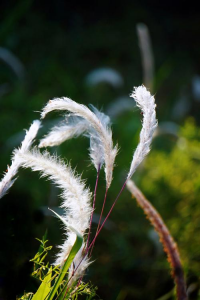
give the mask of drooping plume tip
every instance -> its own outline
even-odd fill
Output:
[[[109,117],[98,111],[96,108],[92,107],[92,111],[84,105],[78,103],[68,98],[64,97],[62,98],[58,98],[49,101],[43,109],[41,113],[41,118],[43,118],[50,112],[56,110],[65,110],[69,112],[74,117],[81,117],[85,121],[86,121],[88,126],[87,133],[90,137],[92,139],[91,143],[90,154],[92,161],[96,169],[98,169],[99,165],[105,164],[106,184],[108,189],[112,181],[112,176],[113,172],[114,162],[117,152],[117,146],[113,147],[112,134],[109,123]],[[43,146],[46,141],[42,140],[40,146]],[[99,145],[97,148],[97,144]]]
[[[134,153],[127,179],[130,179],[137,168],[142,161],[149,152],[151,143],[152,142],[153,134],[157,126],[156,111],[155,112],[156,107],[155,100],[154,98],[147,89],[143,86],[139,86],[139,87],[134,88],[134,90],[130,96],[136,101],[136,105],[140,108],[143,114],[143,118],[142,129],[140,133],[140,141]]]
[[[31,146],[35,138],[40,127],[41,122],[39,120],[35,120],[30,127],[26,132],[26,134],[24,140],[23,140],[20,148],[13,151],[12,163],[10,167],[8,166],[7,170],[3,178],[0,183],[0,198],[2,198],[6,193],[11,186],[12,186],[16,179],[17,178],[13,179],[15,175],[16,175],[21,164],[20,159],[19,161],[18,154],[21,153],[25,153]]]

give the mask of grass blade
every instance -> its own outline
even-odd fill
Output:
[[[69,254],[69,255],[66,260],[54,285],[52,288],[48,297],[46,300],[52,300],[56,293],[68,270],[70,266],[73,261],[74,258],[81,247],[83,242],[83,238],[80,234],[76,232],[76,240]]]

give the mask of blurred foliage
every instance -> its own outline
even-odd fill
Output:
[[[200,272],[199,239],[198,238],[200,226],[199,225],[200,207],[198,201],[200,190],[200,175],[199,171],[200,159],[199,151],[200,147],[200,128],[197,127],[193,118],[189,118],[179,130],[178,137],[174,140],[174,144],[168,152],[159,150],[156,150],[149,156],[148,161],[141,173],[140,184],[143,190],[156,206],[158,210],[167,222],[171,232],[178,244],[183,262],[186,270],[195,273],[199,278]],[[159,137],[157,142],[161,142],[164,137]],[[165,136],[165,138],[170,139]]]

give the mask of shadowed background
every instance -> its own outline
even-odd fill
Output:
[[[189,7],[188,3],[169,1],[159,4],[155,1],[127,1],[91,3],[80,1],[1,1],[0,6],[0,147],[1,154],[0,165],[1,175],[6,170],[13,148],[18,147],[24,135],[23,129],[29,127],[33,119],[39,118],[39,111],[50,98],[67,96],[80,103],[87,104],[91,103],[111,116],[114,142],[118,142],[120,148],[114,173],[114,180],[109,192],[104,216],[109,209],[125,179],[132,157],[132,152],[137,147],[142,117],[133,100],[128,97],[134,86],[146,83],[156,98],[159,128],[153,142],[152,151],[134,176],[136,183],[161,214],[178,244],[186,274],[191,299],[198,299],[198,293],[200,266],[199,227],[200,207],[199,202],[200,180],[199,164],[200,154],[200,38],[199,7],[193,5]],[[98,294],[101,299],[115,299],[119,300],[138,299],[156,299],[170,292],[173,288],[169,267],[156,234],[128,192],[124,190],[105,228],[97,240],[93,254],[94,263],[90,267],[85,277],[98,287]],[[46,208],[58,206],[60,202],[59,191],[48,182],[29,170],[20,170],[18,179],[10,191],[0,202],[1,249],[0,264],[0,299],[15,299],[16,295],[21,296],[24,291],[36,291],[38,284],[30,275],[33,266],[29,261],[35,254],[40,244],[34,238],[41,238],[47,228],[49,244],[54,246],[50,259],[52,262],[57,250],[56,246],[62,242],[61,223],[49,214]],[[89,147],[88,140],[84,137],[68,141],[58,148],[49,149],[50,153],[56,152],[70,162],[87,181],[90,188],[94,189],[96,173],[89,160],[87,148]],[[46,134],[48,130],[62,116],[53,112],[44,122],[38,137]],[[105,188],[104,175],[102,171],[97,196],[96,221],[100,212]],[[145,45],[142,49],[142,38]]]

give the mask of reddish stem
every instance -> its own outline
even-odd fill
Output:
[[[107,196],[108,188],[106,188],[105,196],[104,197],[104,201],[102,207],[100,216],[96,232],[95,236],[96,236],[100,226],[103,213],[106,201]],[[90,257],[91,256],[95,242],[92,246],[90,253]]]
[[[126,180],[121,189],[115,200],[112,205],[109,211],[102,224],[100,228],[97,232],[95,236],[88,249],[89,250],[95,242],[97,237],[101,231],[105,223],[109,217],[119,197],[124,189],[126,185],[127,180]]]
[[[102,224],[100,228],[96,234],[94,238],[87,249],[86,250],[83,257],[79,263],[74,271],[73,275],[69,278],[68,283],[69,283],[73,276],[76,271],[84,259],[95,242],[97,237],[101,231],[104,225],[111,213],[118,199],[125,187],[127,182],[127,178],[123,185],[120,191],[112,205],[109,211]]]
[[[87,243],[86,249],[88,249],[90,237],[92,224],[93,217],[95,206],[96,199],[96,195],[98,183],[100,171],[100,166],[99,164],[98,168],[96,181],[93,200],[93,205],[92,212],[90,220],[89,230],[88,234]]]

